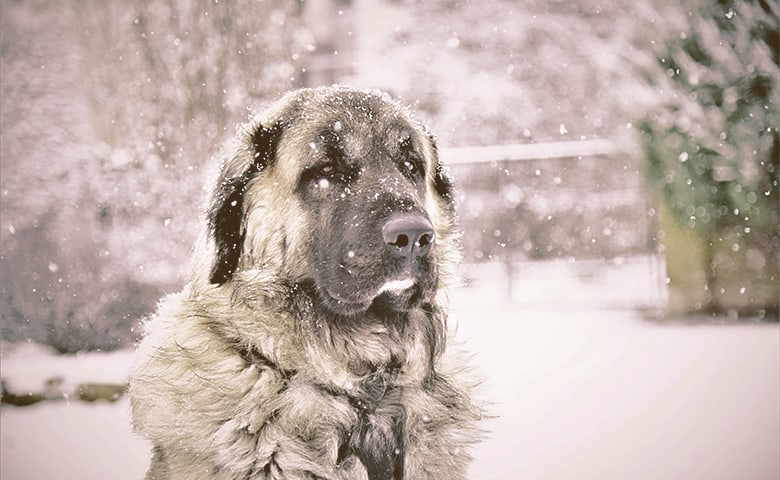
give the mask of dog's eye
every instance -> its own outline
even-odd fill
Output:
[[[399,142],[400,154],[401,158],[398,164],[399,170],[411,180],[415,181],[424,175],[422,163],[414,148],[411,135],[405,135]]]
[[[360,173],[356,166],[344,163],[339,163],[331,161],[324,161],[321,163],[313,165],[305,170],[301,177],[301,182],[306,185],[312,185],[316,187],[321,188],[336,184],[344,186],[355,180]]]
[[[399,170],[412,181],[416,181],[425,175],[424,174],[421,162],[416,156],[409,156],[409,157],[401,161],[399,165]]]

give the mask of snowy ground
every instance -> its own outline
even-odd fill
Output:
[[[482,310],[473,312],[473,318],[482,318],[486,325],[469,325],[467,335],[488,378],[484,393],[494,402],[497,419],[491,422],[489,439],[478,448],[470,479],[775,479],[780,478],[780,378],[778,325],[700,326],[658,326],[643,321],[630,312],[560,311],[508,311],[487,315]]]
[[[488,439],[476,449],[471,479],[780,479],[780,330],[777,324],[732,323],[662,324],[646,321],[617,301],[644,289],[653,297],[656,284],[637,268],[620,274],[623,263],[607,272],[577,270],[562,266],[525,268],[514,285],[513,300],[507,302],[502,282],[475,281],[473,287],[452,294],[459,337],[476,356],[475,360],[486,379],[481,395],[493,403]],[[149,445],[131,433],[127,401],[88,404],[72,399],[19,408],[3,407],[0,411],[0,476],[3,480],[64,479],[141,479],[147,466]],[[13,389],[36,389],[52,376],[62,376],[65,386],[87,381],[123,382],[129,365],[129,352],[54,358],[39,347],[25,346],[3,350],[2,375]],[[608,285],[612,300],[599,294]]]

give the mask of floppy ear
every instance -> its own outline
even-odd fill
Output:
[[[221,176],[221,180],[215,190],[207,215],[209,230],[216,247],[216,256],[210,272],[210,283],[220,285],[230,280],[238,265],[245,236],[245,230],[243,224],[243,202],[248,184],[254,177],[274,163],[276,154],[276,149],[283,127],[280,121],[269,128],[258,123],[249,136],[251,143],[251,157],[244,172],[237,176],[231,177]]]

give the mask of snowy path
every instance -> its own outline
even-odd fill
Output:
[[[477,480],[510,479],[778,479],[780,475],[780,329],[777,324],[669,326],[643,322],[632,312],[583,310],[532,311],[487,304],[468,305],[474,294],[465,290],[454,297],[460,322],[458,336],[466,341],[468,350],[479,352],[476,359],[487,380],[482,394],[495,403],[492,411],[500,417],[487,423],[492,431],[488,440],[478,447],[470,478]],[[0,410],[0,476],[4,480],[69,479],[141,479],[148,463],[148,443],[131,435],[126,399],[116,403],[48,402],[24,408],[5,407]],[[52,363],[29,352],[2,358],[4,377],[12,367],[23,372],[11,374],[11,383],[29,382],[36,374],[43,379],[42,366]],[[108,365],[122,377],[128,354],[121,352],[103,362],[83,357],[82,364],[68,359],[58,367],[72,376],[97,364]],[[28,363],[30,375],[24,375],[24,365]]]

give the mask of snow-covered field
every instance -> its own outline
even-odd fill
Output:
[[[502,298],[502,286],[481,282],[452,294],[459,336],[468,350],[476,352],[475,360],[486,380],[481,391],[496,418],[487,421],[488,437],[476,450],[470,478],[477,480],[504,479],[780,479],[780,329],[777,324],[734,323],[664,324],[646,321],[630,310],[605,308],[583,300],[589,283],[612,280],[589,275],[587,281],[566,276],[563,268],[551,278],[533,270],[515,284],[515,299],[509,303]],[[141,479],[148,463],[149,444],[131,433],[127,401],[89,404],[73,399],[45,402],[25,408],[3,407],[0,411],[0,477],[5,480],[68,479]],[[62,376],[65,386],[85,381],[123,382],[129,366],[129,352],[54,357],[37,346],[5,348],[2,359],[2,376],[14,390],[28,388],[36,390],[51,376]],[[647,278],[624,278],[612,287],[635,292],[647,285]],[[558,295],[565,294],[557,301],[542,292]]]
[[[482,319],[482,324],[468,324],[467,334],[487,377],[485,395],[495,403],[496,419],[490,422],[491,433],[487,441],[477,449],[471,479],[775,479],[780,478],[780,354],[778,325],[686,326],[660,326],[645,322],[630,312],[566,311],[502,311],[498,314],[474,310],[471,318]]]

